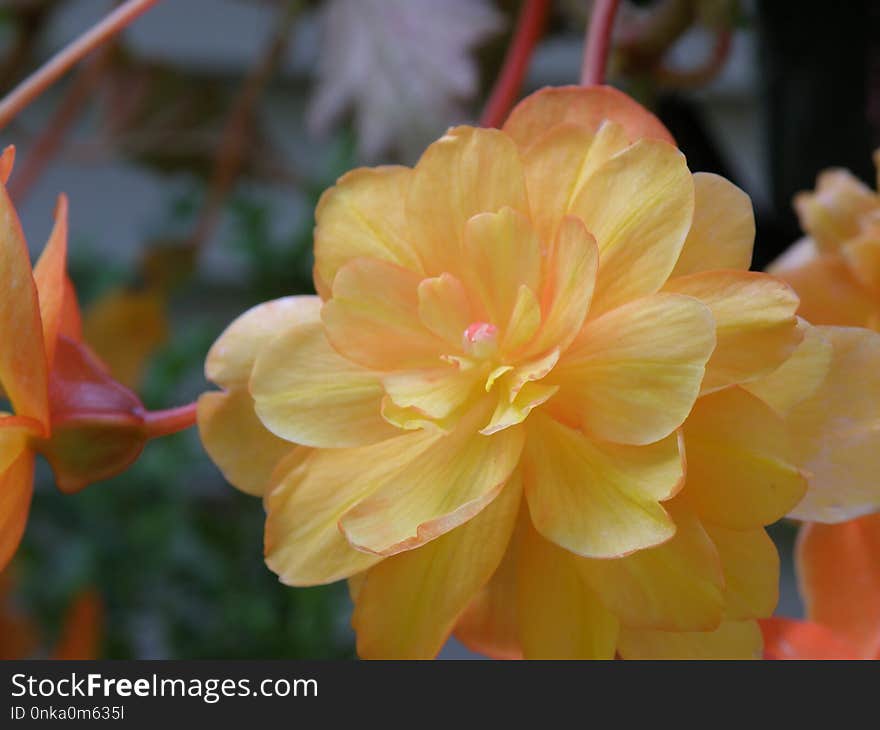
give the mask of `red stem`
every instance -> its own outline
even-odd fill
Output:
[[[587,86],[604,84],[613,23],[619,0],[596,0],[587,30],[581,78],[581,85]]]
[[[532,54],[537,43],[543,34],[550,6],[550,0],[525,0],[519,15],[513,37],[504,59],[501,71],[496,81],[479,123],[485,127],[497,127],[502,124],[517,98]]]
[[[39,69],[21,83],[0,102],[0,129],[4,128],[10,121],[48,87],[85,56],[113,36],[121,31],[138,17],[160,1],[158,0],[128,0],[87,31],[56,54]]]
[[[196,424],[196,417],[197,403],[194,402],[183,406],[159,411],[147,411],[142,414],[146,431],[148,438],[155,438],[173,434],[191,427]]]

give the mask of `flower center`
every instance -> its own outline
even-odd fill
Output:
[[[465,352],[471,356],[480,359],[489,359],[498,353],[498,330],[496,326],[487,322],[474,322],[465,329],[462,339]]]

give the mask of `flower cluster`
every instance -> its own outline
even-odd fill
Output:
[[[745,194],[718,175],[693,173],[660,121],[630,99],[608,87],[546,89],[521,102],[501,131],[458,126],[428,148],[416,166],[354,170],[325,193],[316,212],[314,297],[292,297],[257,306],[234,322],[210,350],[205,374],[224,389],[201,396],[198,420],[206,449],[232,483],[266,502],[266,563],[289,585],[311,585],[349,578],[360,655],[367,657],[431,657],[452,631],[470,647],[497,657],[749,657],[762,652],[757,618],[771,615],[777,600],[778,556],[763,528],[795,509],[831,518],[878,503],[877,485],[849,481],[850,493],[830,490],[836,471],[868,455],[866,434],[880,398],[856,411],[832,461],[824,450],[840,413],[848,413],[858,397],[846,383],[869,377],[880,343],[866,332],[814,328],[796,317],[799,297],[778,277],[748,271],[754,235],[752,205]]]
[[[819,175],[815,192],[801,192],[795,199],[795,206],[801,225],[807,236],[797,243],[770,267],[770,271],[789,282],[797,291],[801,300],[801,314],[813,323],[865,327],[880,331],[880,196],[845,169],[830,169]],[[875,164],[880,165],[880,151],[875,156]]]

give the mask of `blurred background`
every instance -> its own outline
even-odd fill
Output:
[[[449,124],[477,121],[502,62],[521,4],[515,0],[164,0],[66,76],[3,131],[1,145],[15,144],[19,152],[10,188],[34,256],[46,241],[58,192],[71,198],[71,272],[86,314],[86,338],[152,409],[189,402],[207,387],[201,367],[211,343],[234,317],[256,303],[291,293],[311,293],[311,238],[316,198],[343,172],[360,164],[411,163]],[[138,463],[122,476],[65,497],[54,488],[48,468],[42,468],[22,549],[0,582],[0,655],[60,655],[72,649],[110,658],[339,658],[355,656],[346,586],[294,589],[282,586],[262,562],[263,505],[229,487],[207,458],[194,431],[150,443]],[[880,140],[880,3],[858,0],[842,3],[785,0],[624,0],[618,15],[609,80],[655,110],[677,139],[693,170],[717,171],[745,189],[755,202],[758,230],[753,268],[762,268],[800,235],[790,203],[793,193],[812,187],[818,170],[845,166],[873,185],[871,153]],[[112,9],[110,0],[0,0],[0,94],[4,94],[49,56]],[[589,1],[556,0],[527,75],[522,95],[541,86],[577,83]],[[801,615],[791,564],[792,525],[772,529],[783,555],[782,615]],[[468,652],[451,641],[441,656],[464,657]]]

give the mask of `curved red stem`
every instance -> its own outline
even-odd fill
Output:
[[[129,0],[110,13],[102,20],[65,47],[0,101],[0,129],[6,126],[15,116],[76,63],[110,38],[122,30],[138,17],[155,5],[160,0]]]
[[[482,115],[480,125],[486,127],[497,127],[502,124],[517,98],[532,54],[537,43],[543,34],[550,6],[550,0],[525,0],[518,18],[512,41],[507,51],[499,74]]]
[[[147,411],[143,414],[144,424],[148,438],[155,438],[173,434],[186,429],[196,424],[196,415],[197,403],[194,402],[183,406],[159,411]]]
[[[584,56],[581,77],[581,85],[601,85],[604,81],[613,23],[619,0],[596,0],[589,22],[585,43]]]

